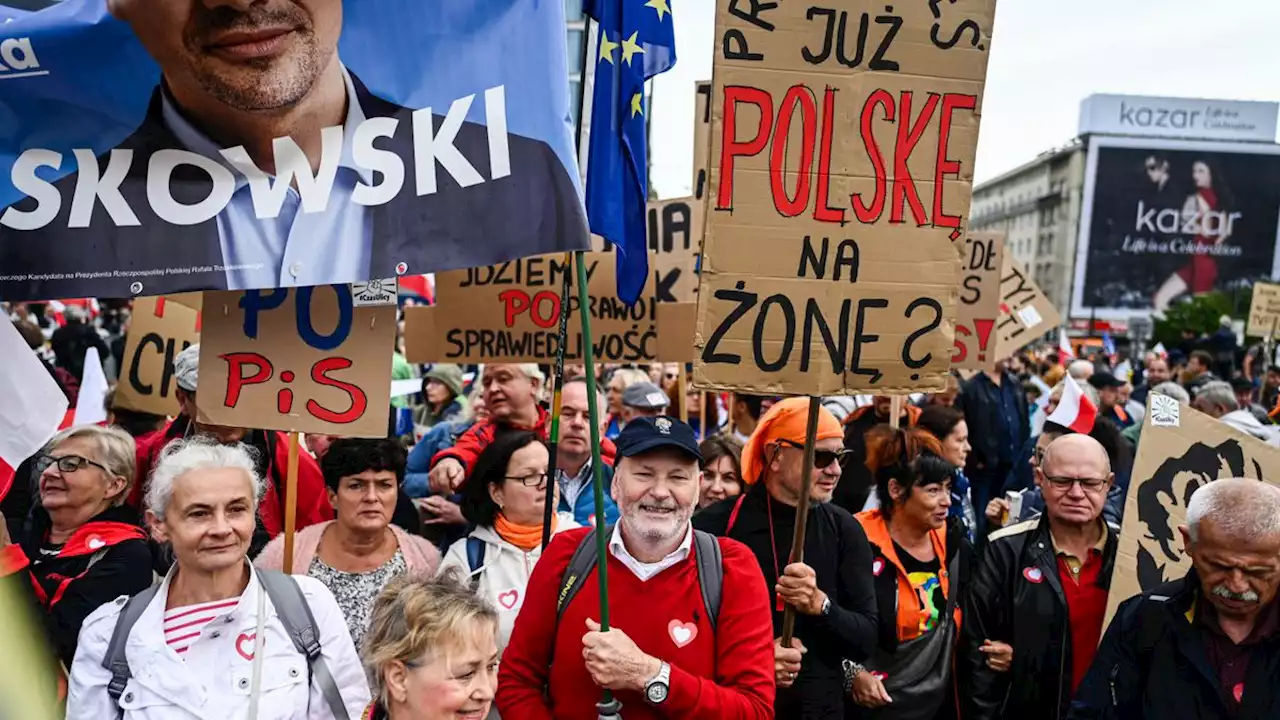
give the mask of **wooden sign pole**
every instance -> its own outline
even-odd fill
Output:
[[[903,396],[895,395],[891,397],[890,419],[889,421],[890,427],[896,430],[900,427],[900,417],[902,412]]]
[[[687,424],[689,419],[688,396],[687,377],[683,363],[681,363],[677,383],[677,391],[679,395],[680,420]]]
[[[289,448],[285,495],[284,541],[283,573],[291,574],[293,570],[294,544],[296,527],[299,448],[299,433],[291,430],[288,434]]]
[[[817,427],[821,408],[821,398],[810,395],[805,438],[802,479],[800,497],[797,505],[793,538],[788,565],[804,561],[804,548],[812,485]],[[794,606],[788,604],[785,608],[782,629],[781,644],[785,647],[790,647],[795,628],[796,612]]]

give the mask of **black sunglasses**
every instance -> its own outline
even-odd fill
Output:
[[[49,467],[56,464],[60,472],[67,473],[73,473],[87,465],[97,467],[110,474],[110,470],[106,466],[78,455],[69,455],[57,457],[43,454],[37,461],[37,469],[42,472]]]
[[[825,450],[815,450],[814,457],[814,467],[818,469],[824,469],[829,466],[834,462],[838,462],[842,468],[844,467],[851,458],[852,454],[850,450],[846,449],[841,449],[837,451]],[[777,443],[793,448],[803,450],[804,444],[784,439],[780,439]]]

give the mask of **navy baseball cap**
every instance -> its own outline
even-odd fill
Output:
[[[660,448],[671,448],[679,450],[700,462],[702,457],[694,430],[686,423],[668,416],[638,417],[627,423],[615,441],[618,459],[637,456]]]

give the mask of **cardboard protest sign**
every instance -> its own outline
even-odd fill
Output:
[[[1000,288],[1000,318],[997,324],[998,341],[996,347],[996,358],[1008,357],[1060,324],[1062,319],[1058,311],[1022,266],[1009,253],[1005,253],[1002,265]]]
[[[206,292],[197,399],[200,422],[217,425],[360,437],[386,437],[392,366],[391,358],[396,332],[397,311],[395,304],[357,306],[350,286],[337,285],[258,292]]]
[[[115,407],[164,416],[176,416],[179,412],[173,366],[174,358],[187,347],[200,342],[202,316],[200,312],[173,297],[140,298],[134,302],[114,403]]]
[[[518,257],[590,247],[569,118],[564,5],[516,0],[433,3],[429,14],[412,4],[329,0],[305,11],[285,2],[270,21],[240,5],[222,7],[222,23],[194,21],[186,53],[155,53],[138,39],[148,31],[177,38],[183,17],[159,17],[152,2],[122,3],[116,18],[101,0],[25,13],[5,24],[0,44],[0,119],[0,300],[155,295],[210,288],[235,290],[358,282],[497,263]],[[309,33],[277,37],[281,61],[227,60],[215,36],[229,26],[260,33],[267,22],[308,27]],[[305,97],[315,127],[294,137],[279,137],[257,118],[263,110],[294,106]],[[220,117],[216,142],[187,118]],[[172,91],[162,103],[161,74]]]
[[[1000,315],[1001,298],[1000,293],[1002,260],[1004,253],[1003,233],[971,233],[955,244],[961,253],[962,276],[957,315],[952,366],[961,369],[980,370],[993,369],[998,358],[996,353],[997,337],[994,331]]]
[[[647,213],[650,267],[653,273],[653,292],[659,302],[690,302],[696,297],[698,281],[695,272],[702,241],[702,227],[699,206],[693,197],[647,202]],[[592,235],[593,252],[613,252],[613,245],[602,237]]]
[[[1190,558],[1185,555],[1178,527],[1184,523],[1191,494],[1202,485],[1223,478],[1244,477],[1280,485],[1280,450],[1165,396],[1151,394],[1131,478],[1108,601],[1107,623],[1123,600],[1184,575],[1191,567]]]
[[[660,303],[657,308],[657,360],[665,362],[677,362],[684,363],[692,361],[694,357],[693,341],[696,325],[696,303]]]
[[[952,358],[960,261],[952,243],[962,237],[970,200],[973,165],[996,0],[902,4],[861,13],[790,3],[745,3],[717,0],[708,205],[700,288],[695,385],[743,392],[805,394],[901,393],[944,389]]]
[[[1246,335],[1254,337],[1264,337],[1276,335],[1280,327],[1280,284],[1256,282],[1253,287],[1251,302],[1247,326]]]
[[[705,207],[708,170],[710,154],[711,112],[710,99],[713,85],[707,81],[697,81],[695,85],[695,103],[692,195],[700,207]]]
[[[565,362],[575,362],[583,359],[584,345],[577,290],[576,268],[565,264],[561,255],[526,258],[503,264],[437,274],[436,279],[437,304],[431,308],[406,308],[406,353],[411,362],[487,363],[496,362],[547,362],[556,355],[562,283],[566,272],[571,281]],[[643,362],[657,357],[656,299],[652,285],[647,285],[638,302],[629,308],[618,299],[613,253],[589,253],[584,256],[587,264],[589,306],[596,362],[613,363]]]

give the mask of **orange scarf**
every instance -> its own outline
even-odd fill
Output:
[[[504,514],[500,513],[495,518],[494,529],[503,540],[527,552],[532,550],[541,544],[543,528],[542,524],[528,525],[518,525],[508,520]],[[558,518],[553,513],[551,530],[554,534]]]

